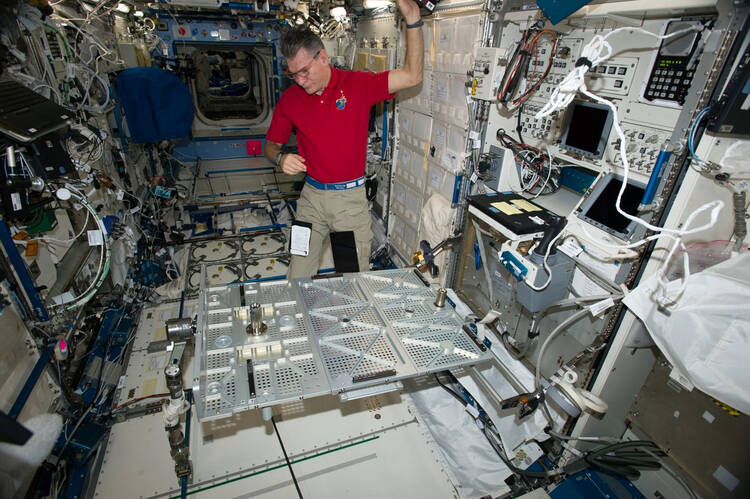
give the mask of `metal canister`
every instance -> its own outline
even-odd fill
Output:
[[[447,292],[445,288],[441,287],[437,290],[437,294],[436,299],[434,303],[435,306],[440,308],[444,307],[447,294]]]
[[[253,336],[259,336],[265,333],[267,329],[266,325],[263,321],[263,313],[262,306],[258,303],[254,303],[250,305],[250,320],[248,325],[246,328],[247,333]]]

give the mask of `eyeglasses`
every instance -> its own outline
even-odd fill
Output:
[[[309,71],[313,63],[318,57],[320,53],[319,49],[314,55],[312,59],[306,66],[301,69],[297,71],[292,73],[288,71],[288,68],[284,70],[285,74],[290,78],[296,80],[300,77],[304,77],[305,78],[309,75]]]

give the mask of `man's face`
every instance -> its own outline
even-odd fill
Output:
[[[313,53],[308,52],[305,48],[301,48],[293,58],[287,59],[287,74],[300,86],[309,94],[321,93],[327,83],[327,76],[328,58],[325,50],[321,50]]]

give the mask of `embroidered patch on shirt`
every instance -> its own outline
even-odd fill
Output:
[[[342,110],[345,108],[346,104],[346,100],[347,100],[343,93],[343,90],[341,90],[341,97],[335,101],[338,110]]]

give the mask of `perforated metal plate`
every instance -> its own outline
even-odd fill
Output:
[[[434,305],[435,293],[424,285],[412,270],[393,270],[353,274],[318,280],[308,279],[207,287],[205,268],[201,280],[194,385],[200,420],[221,418],[236,412],[327,394],[358,390],[436,371],[484,362],[489,356],[462,330],[463,322],[449,305],[439,308]],[[250,306],[255,303],[261,304],[266,330],[264,334],[254,337],[245,331],[250,319]]]

